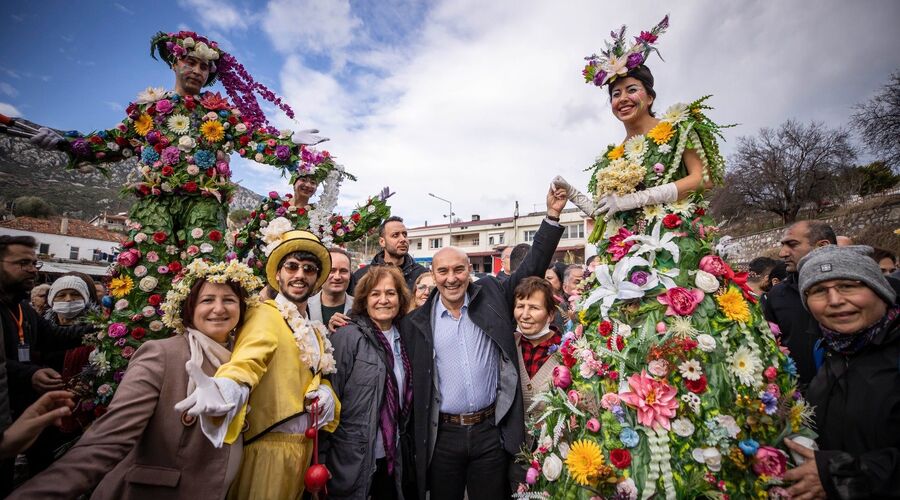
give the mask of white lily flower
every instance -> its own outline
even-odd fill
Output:
[[[664,271],[657,270],[655,269],[651,270],[655,278],[659,280],[667,290],[678,286],[674,280],[680,273],[680,269],[675,268]]]
[[[646,291],[654,287],[659,283],[652,273],[643,287],[633,283],[629,279],[629,273],[634,267],[641,266],[650,267],[650,263],[644,258],[632,256],[624,258],[616,263],[611,274],[609,265],[598,265],[595,272],[599,286],[582,302],[582,307],[586,309],[595,303],[601,302],[600,315],[605,318],[609,310],[616,300],[625,300],[643,297]]]
[[[674,240],[675,236],[674,232],[668,232],[660,238],[662,222],[660,221],[654,226],[650,235],[632,235],[623,241],[634,241],[638,243],[632,250],[633,256],[638,256],[644,254],[650,254],[647,260],[651,263],[655,261],[657,252],[663,250],[668,251],[672,256],[676,264],[680,258],[680,250],[677,244]]]

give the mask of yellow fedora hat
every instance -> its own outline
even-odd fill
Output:
[[[308,231],[300,230],[292,230],[284,233],[281,238],[281,242],[268,255],[265,268],[267,283],[275,290],[281,292],[276,278],[278,267],[284,257],[298,251],[307,251],[318,257],[322,264],[322,268],[312,293],[317,293],[328,277],[331,267],[331,260],[329,251],[314,234]]]

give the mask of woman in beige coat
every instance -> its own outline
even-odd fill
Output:
[[[173,407],[193,390],[197,370],[212,376],[219,365],[228,361],[234,333],[241,325],[247,307],[258,299],[250,296],[263,285],[246,266],[235,262],[210,265],[198,260],[187,266],[185,276],[169,293],[163,306],[164,322],[180,333],[168,339],[147,341],[134,354],[106,414],[96,421],[72,449],[45,471],[14,491],[10,498],[76,498],[93,490],[92,499],[132,499],[189,498],[193,500],[224,498],[240,462],[241,442],[215,449],[202,432],[205,422],[175,411]]]

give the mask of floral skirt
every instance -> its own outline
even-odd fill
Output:
[[[304,482],[305,474],[312,457],[313,442],[301,434],[291,434],[276,432],[270,432],[244,447],[241,467],[229,491],[227,499],[300,499],[305,487]]]

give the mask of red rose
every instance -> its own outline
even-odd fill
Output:
[[[213,177],[215,173],[215,169],[211,167],[207,169],[206,168],[205,175],[208,177]]]
[[[707,379],[706,375],[701,375],[699,379],[695,380],[684,380],[685,385],[688,390],[696,394],[701,394],[706,391],[707,387]]]
[[[306,209],[304,208],[298,208],[297,212],[298,214],[298,215],[302,216],[306,214]]]
[[[158,153],[162,153],[164,146],[162,143],[158,142],[153,146],[153,147],[156,152]]]
[[[196,182],[192,181],[188,181],[182,186],[184,190],[190,193],[196,192],[198,190],[198,186]]]
[[[140,340],[146,335],[146,331],[144,328],[140,327],[136,327],[132,329],[131,334],[132,338],[136,340]]]
[[[259,212],[258,217],[261,220],[265,220],[266,218],[266,214],[264,213],[260,213]]]
[[[608,372],[607,377],[611,380],[617,380],[619,375],[617,371],[615,370],[613,370]]]
[[[351,216],[351,220],[355,223],[357,223],[360,221],[361,217],[359,213],[358,212],[354,212]]]
[[[696,215],[698,216],[702,216],[706,213],[704,208],[698,208],[695,212]]]
[[[136,244],[133,240],[129,240],[124,243],[123,244],[123,248],[131,248],[135,246]]]
[[[147,108],[146,109],[146,113],[151,116],[153,116],[157,113],[155,104],[156,103],[152,104]]]
[[[219,242],[222,238],[222,234],[220,231],[216,230],[211,230],[208,235],[208,238],[212,241]]]
[[[120,136],[115,138],[115,143],[120,146],[123,146],[129,143],[127,141],[124,137]]]
[[[136,119],[139,115],[139,110],[138,106],[134,103],[130,103],[128,107],[126,109],[126,114],[130,117],[134,119]]]
[[[102,144],[105,142],[104,141],[101,137],[97,136],[91,136],[89,139],[90,142],[94,144]]]
[[[196,107],[196,103],[192,96],[185,96],[184,101],[185,106],[188,110],[192,110]]]
[[[161,244],[165,242],[167,238],[166,232],[158,231],[153,234],[153,239],[157,244]]]
[[[603,337],[607,337],[612,333],[613,329],[613,325],[608,321],[605,320],[600,323],[598,327],[598,331]]]
[[[624,469],[628,468],[631,462],[631,456],[629,451],[625,449],[614,449],[610,451],[610,461],[616,468],[620,469]]]
[[[227,118],[228,122],[232,125],[236,125],[238,122],[238,118],[232,115]]]
[[[161,296],[158,294],[153,294],[148,297],[148,304],[152,306],[158,306],[161,302]]]
[[[283,201],[282,203],[282,207],[287,208],[291,207],[290,206],[290,202],[288,201]]]
[[[250,218],[255,218],[257,214],[258,213],[254,210],[250,212]]]
[[[250,141],[250,137],[246,135],[244,135],[239,137],[239,142],[241,146],[247,146],[247,145]]]
[[[667,214],[663,219],[663,224],[666,228],[671,229],[676,228],[682,224],[682,219],[678,215],[674,214]]]
[[[613,341],[615,341],[616,351],[623,351],[625,343],[621,335],[615,335],[608,338],[606,343],[608,350],[613,350]]]
[[[168,266],[169,270],[173,273],[178,273],[181,269],[182,268],[181,264],[177,261],[173,261],[168,264]]]
[[[173,175],[174,171],[174,169],[170,166],[164,166],[161,171],[162,176],[168,176],[166,177]]]
[[[571,342],[571,340],[567,340],[560,348],[561,354],[562,352],[563,362],[567,367],[571,368],[577,361],[573,354],[575,349]]]

